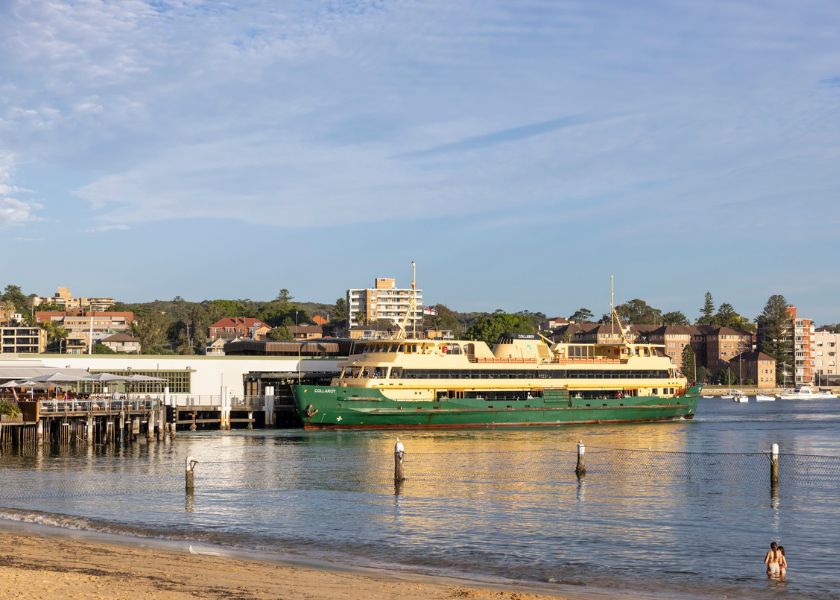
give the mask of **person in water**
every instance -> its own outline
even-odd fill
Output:
[[[779,558],[779,576],[781,580],[786,578],[787,565],[784,547],[780,545],[778,546]]]
[[[770,545],[770,550],[765,554],[764,563],[767,567],[767,576],[770,578],[778,578],[780,575],[780,559],[781,553],[779,552],[779,548],[776,542],[772,542]]]

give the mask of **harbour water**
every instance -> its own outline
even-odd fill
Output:
[[[840,504],[840,401],[741,403],[702,399],[695,420],[670,423],[452,432],[363,432],[241,431],[186,434],[171,440],[116,447],[7,451],[0,459],[0,517],[11,521],[167,540],[184,545],[220,547],[288,560],[327,562],[342,566],[381,566],[432,574],[511,579],[565,590],[612,589],[656,597],[840,597],[835,551],[840,545]],[[761,559],[771,540],[780,540],[786,549],[791,573],[786,583],[766,580]],[[406,482],[396,490],[393,481],[393,445],[398,434],[407,447]],[[778,489],[771,490],[768,451],[774,441],[782,447],[782,469]],[[184,460],[188,455],[197,458],[194,496],[184,494]],[[587,443],[587,474],[580,482],[574,475],[576,441]]]

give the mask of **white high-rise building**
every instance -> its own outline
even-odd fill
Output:
[[[415,302],[413,314],[408,316],[406,331],[411,332],[412,325],[416,325],[418,333],[421,329],[423,318],[423,311],[422,290],[409,288],[396,288],[396,278],[376,278],[374,288],[347,289],[347,314],[348,326],[352,328],[367,325],[373,325],[379,320],[387,320],[397,325],[403,322],[410,309],[412,294]]]

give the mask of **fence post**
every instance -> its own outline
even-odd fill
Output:
[[[585,461],[585,446],[582,440],[577,443],[577,461],[576,466],[575,473],[578,478],[582,477],[586,474]]]
[[[405,449],[403,443],[397,437],[394,449],[394,478],[395,484],[402,483],[405,479],[403,462],[405,453]]]
[[[197,461],[191,456],[187,456],[185,463],[185,490],[187,494],[192,494],[194,491],[194,469],[197,463]]]
[[[779,480],[779,446],[777,443],[773,443],[771,447],[771,455],[770,459],[771,463],[771,488],[778,486]]]

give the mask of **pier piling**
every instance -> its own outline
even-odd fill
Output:
[[[405,451],[404,444],[397,437],[394,449],[394,478],[395,484],[401,483],[405,480],[404,469],[404,459]]]
[[[185,490],[188,495],[194,494],[194,471],[197,461],[191,456],[187,456],[185,463]]]
[[[777,443],[773,443],[771,447],[771,454],[770,458],[771,468],[771,491],[777,487],[779,483],[779,446]]]
[[[585,461],[585,446],[581,439],[577,444],[577,459],[575,473],[578,478],[582,477],[586,474]]]

